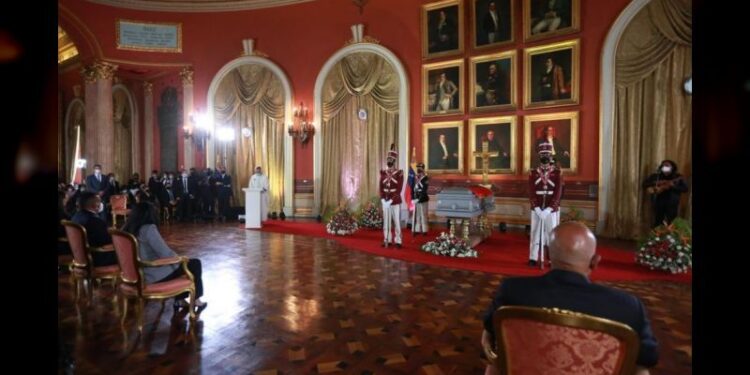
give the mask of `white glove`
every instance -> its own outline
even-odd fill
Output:
[[[538,218],[543,219],[543,215],[542,211],[539,207],[535,207],[534,209],[534,213],[536,214]]]
[[[389,206],[392,205],[392,199],[391,199],[387,201],[387,203]]]
[[[542,211],[544,214],[545,218],[551,215],[552,211],[550,207],[546,208]]]
[[[390,202],[392,201],[389,200],[381,199],[382,204],[384,208],[386,208],[390,206]]]

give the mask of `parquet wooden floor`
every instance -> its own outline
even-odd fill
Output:
[[[120,329],[118,316],[111,301],[112,291],[109,285],[98,286],[92,306],[76,309],[66,274],[59,276],[59,331],[75,362],[75,372],[81,374],[308,374],[337,372],[351,374],[483,374],[484,366],[480,361],[481,318],[495,289],[503,279],[502,275],[439,268],[373,256],[343,248],[334,242],[324,239],[244,230],[236,223],[228,224],[183,224],[161,227],[162,232],[168,244],[181,255],[200,258],[203,263],[205,299],[209,304],[193,330],[184,316],[174,315],[170,302],[162,309],[158,301],[147,304],[143,335],[138,336],[133,319],[129,318],[124,331]],[[604,283],[626,290],[642,298],[649,311],[655,333],[661,344],[659,365],[652,374],[691,374],[692,293],[690,285],[661,282]]]

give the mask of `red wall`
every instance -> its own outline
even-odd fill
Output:
[[[254,38],[257,50],[264,52],[285,71],[291,82],[294,103],[303,102],[312,108],[314,86],[318,73],[328,58],[344,45],[351,36],[349,26],[358,23],[365,24],[365,34],[377,39],[400,59],[407,71],[410,89],[410,147],[417,147],[417,155],[421,155],[421,70],[422,66],[420,28],[421,5],[430,2],[413,0],[378,0],[367,3],[363,14],[348,0],[321,0],[289,6],[249,11],[218,13],[179,13],[149,12],[110,7],[79,0],[60,0],[60,22],[78,44],[83,44],[83,57],[98,55],[93,46],[87,51],[86,45],[94,45],[90,36],[94,34],[105,59],[115,59],[121,66],[130,62],[135,66],[150,65],[149,69],[175,70],[177,65],[187,63],[194,67],[195,109],[205,110],[207,90],[213,77],[222,66],[242,53],[242,38]],[[528,111],[521,109],[514,112],[519,115],[576,110],[580,110],[579,172],[577,176],[568,176],[569,180],[597,181],[598,177],[599,71],[601,48],[609,28],[629,0],[581,1],[581,33],[523,44],[521,0],[515,0],[515,44],[495,50],[471,51],[470,2],[465,0],[465,58],[515,48],[518,52],[518,99],[522,98],[523,48],[574,38],[581,38],[581,76],[580,105]],[[161,22],[181,22],[183,32],[183,53],[150,53],[119,50],[115,48],[115,23],[117,18]],[[295,145],[295,179],[312,179],[312,145],[305,148]],[[468,114],[460,116],[431,117],[423,122],[468,119]],[[523,117],[519,117],[518,143],[522,145]],[[498,176],[497,179],[525,179],[520,173],[514,176]],[[160,92],[154,84],[155,114]],[[519,148],[517,158],[520,171],[523,150]],[[454,59],[459,55],[426,61],[431,62]],[[158,166],[158,146],[153,155]],[[468,80],[468,59],[465,74]],[[177,77],[177,87],[182,86]]]

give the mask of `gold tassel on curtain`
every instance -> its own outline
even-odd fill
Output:
[[[379,170],[384,168],[385,157],[391,143],[398,144],[399,79],[392,66],[381,57],[371,53],[354,53],[343,58],[331,71],[326,79],[323,89],[323,121],[321,134],[322,140],[322,180],[321,205],[323,209],[337,206],[343,201],[348,201],[354,209],[371,198],[377,196]],[[357,114],[360,108],[365,109],[368,115],[365,121],[359,119]]]
[[[217,124],[232,127],[239,136],[233,144],[227,145],[228,159],[227,171],[233,178],[233,189],[235,205],[244,205],[244,194],[241,189],[247,186],[256,166],[260,166],[269,179],[269,212],[281,212],[283,204],[284,168],[283,149],[284,125],[284,96],[280,80],[269,70],[261,65],[243,65],[230,72],[221,82],[217,91],[214,110]],[[250,128],[250,137],[242,136],[241,128]]]
[[[612,171],[608,207],[603,235],[611,237],[634,239],[641,237],[648,231],[653,213],[649,199],[641,187],[641,183],[654,172],[662,159],[671,159],[677,163],[679,171],[690,182],[692,163],[691,145],[692,141],[691,115],[692,111],[691,96],[684,94],[682,86],[684,80],[692,75],[692,58],[691,37],[692,23],[690,2],[686,0],[654,0],[633,19],[620,40],[616,58],[616,89],[614,123],[614,142],[612,156]],[[680,217],[692,218],[689,203],[692,194],[691,190],[683,198],[679,213]]]

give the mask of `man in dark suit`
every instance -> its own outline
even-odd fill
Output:
[[[104,195],[108,187],[108,181],[106,177],[102,173],[101,165],[97,164],[94,167],[94,174],[87,176],[85,183],[88,191],[93,192],[99,195],[100,197]]]
[[[450,146],[448,142],[445,134],[439,134],[438,142],[430,146],[429,168],[438,170],[443,169],[445,170],[458,168],[458,155],[455,148]]]
[[[93,192],[87,191],[80,194],[80,210],[70,219],[75,223],[82,225],[86,230],[89,245],[95,247],[101,247],[112,243],[112,239],[108,232],[108,227],[106,222],[98,216],[103,210],[103,204],[100,196]],[[104,266],[117,264],[117,259],[114,250],[107,252],[93,252],[93,261],[95,266]]]
[[[623,323],[631,327],[640,337],[640,349],[637,360],[640,372],[637,374],[648,374],[647,368],[656,365],[658,358],[658,344],[654,336],[643,304],[638,298],[622,291],[604,286],[591,283],[588,276],[602,258],[595,253],[596,247],[596,238],[586,226],[577,222],[568,222],[560,225],[554,229],[550,237],[549,252],[552,265],[552,270],[543,276],[505,279],[500,286],[484,319],[484,331],[482,337],[482,344],[485,354],[494,348],[495,339],[494,335],[493,314],[501,306],[520,306],[558,308],[595,316]],[[495,367],[490,365],[489,373],[497,373]]]
[[[231,183],[231,176],[226,173],[226,169],[222,166],[216,179],[218,203],[218,211],[222,221],[225,221],[227,217],[231,217],[230,206],[230,199],[233,195]]]
[[[176,180],[173,185],[175,199],[178,201],[177,206],[177,211],[176,216],[179,217],[180,221],[186,221],[192,218],[194,202],[198,192],[198,187],[196,179],[193,177],[189,176],[187,171],[183,170],[181,174],[181,177]]]

